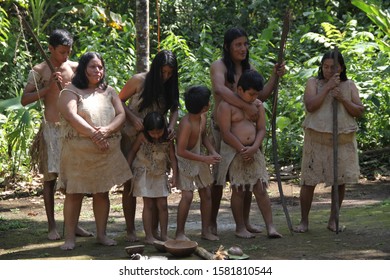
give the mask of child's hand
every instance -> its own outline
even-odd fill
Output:
[[[221,156],[219,155],[208,155],[210,156],[205,156],[205,158],[204,162],[206,162],[208,164],[215,164],[220,162],[221,160]]]
[[[215,157],[220,159],[220,161],[222,157],[219,155],[221,154],[219,154],[215,151],[213,151],[209,154]]]
[[[249,162],[254,160],[255,149],[252,148],[254,147],[249,146],[245,146],[247,147],[242,148],[239,153],[241,153],[240,154],[244,160]]]

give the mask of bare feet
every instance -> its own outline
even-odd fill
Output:
[[[304,233],[308,231],[308,225],[301,222],[297,227],[295,227],[293,231],[297,233]]]
[[[247,224],[249,225],[246,225],[246,228],[249,232],[254,233],[261,233],[262,231],[263,230],[259,227],[253,226],[251,224]]]
[[[239,231],[236,230],[235,235],[236,237],[246,239],[255,238],[255,235],[248,231],[249,230],[244,229]]]
[[[79,226],[77,226],[75,232],[76,236],[83,237],[92,237],[95,235],[91,232],[90,232]]]
[[[153,230],[153,237],[158,240],[161,240],[160,234],[161,235],[160,231],[157,229],[158,230]]]
[[[216,236],[218,236],[218,234],[217,225],[215,224],[216,225],[211,225],[210,228],[211,233]]]
[[[151,238],[145,238],[144,243],[149,245],[153,245],[154,242],[159,240],[153,237],[149,237]]]
[[[211,233],[205,233],[207,234],[203,234],[202,233],[201,238],[206,240],[215,241],[219,240],[219,237]]]
[[[133,233],[128,233],[125,238],[126,241],[131,242],[135,242],[139,241],[138,237],[136,236],[135,232],[131,232]]]
[[[175,239],[177,240],[190,241],[190,239],[184,234],[177,234]]]
[[[268,238],[274,239],[277,238],[282,238],[283,236],[279,233],[277,231],[273,224],[267,226],[267,232]]]
[[[172,238],[170,238],[167,236],[162,235],[159,240],[162,241],[167,241],[171,239]]]
[[[65,240],[64,244],[61,247],[60,245],[60,249],[65,250],[72,250],[74,249],[76,244],[75,245],[75,240]]]
[[[58,230],[54,229],[50,231],[49,232],[47,238],[50,240],[57,240],[61,239],[61,237],[57,231]]]
[[[333,232],[336,232],[337,231],[336,226],[335,224],[328,224],[327,229]],[[340,226],[339,225],[338,232],[342,232],[345,231],[346,227],[344,226]]]
[[[273,239],[282,238],[283,236],[279,233],[275,231],[274,232],[270,233],[272,232],[268,233],[268,238]]]
[[[108,246],[113,246],[117,245],[117,242],[115,240],[111,239],[106,236],[102,236],[104,237],[99,237],[97,238],[97,242],[103,245]]]

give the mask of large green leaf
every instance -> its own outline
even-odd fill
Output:
[[[20,96],[5,100],[0,100],[0,112],[6,111],[9,110],[15,110],[23,108],[23,107],[20,102]]]
[[[360,0],[352,0],[351,3],[366,13],[367,16],[383,31],[389,36],[390,36],[390,13],[387,11],[381,10],[374,2],[365,0],[366,1]]]

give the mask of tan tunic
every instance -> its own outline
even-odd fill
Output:
[[[113,186],[122,184],[133,177],[127,161],[120,150],[120,141],[121,137],[120,132],[112,134],[109,139],[109,149],[106,151],[102,151],[94,144],[90,138],[81,136],[69,123],[62,119],[63,125],[61,126],[63,143],[62,147],[59,179],[60,183],[60,187],[66,189],[66,193],[99,193],[109,191]],[[110,87],[103,93],[94,92],[86,96],[82,96],[78,93],[78,89],[73,86],[72,90],[68,89],[61,92],[61,94],[74,94],[78,95],[77,113],[82,116],[90,124],[96,126],[107,126],[115,117],[115,111],[112,102],[112,95],[116,94],[114,89]]]
[[[166,197],[169,195],[168,178],[168,174],[170,166],[169,151],[170,153],[170,142],[156,143],[152,143],[145,141],[140,147],[132,164],[132,169],[134,176],[132,181],[133,187],[133,196],[140,197],[149,197],[153,198],[160,197]]]
[[[213,183],[213,178],[211,174],[210,167],[207,163],[187,159],[176,155],[178,163],[178,184],[177,188],[181,190],[192,191],[201,188],[207,187]],[[198,140],[196,144],[192,150],[193,153],[200,154],[201,150],[200,148],[201,140],[201,134],[199,134]]]
[[[43,120],[42,125],[43,139],[42,144],[40,148],[41,149],[40,154],[41,158],[39,164],[40,171],[43,175],[43,181],[51,181],[56,179],[58,175],[59,171],[61,146],[61,136],[60,125],[59,123],[45,122]]]
[[[266,169],[266,162],[264,156],[259,149],[254,156],[254,161],[249,162],[243,160],[242,156],[232,147],[221,140],[221,146],[220,153],[222,160],[219,165],[217,181],[217,185],[225,185],[226,181],[229,181],[232,187],[249,186],[249,190],[252,191],[254,186],[259,181],[268,186],[269,177],[268,173]]]
[[[333,98],[329,93],[325,98],[321,107],[314,112],[306,112],[306,116],[303,125],[305,131],[301,171],[301,185],[315,186],[316,184],[323,183],[327,186],[332,185],[334,180],[333,172],[333,111],[332,106]],[[358,128],[356,121],[353,117],[349,115],[344,106],[339,101],[338,106],[338,185],[350,184],[358,182],[360,171],[357,151],[356,132]],[[344,96],[351,100],[352,96],[351,84],[354,81],[348,80],[340,84],[340,89]],[[324,80],[318,80],[318,91],[324,84]]]

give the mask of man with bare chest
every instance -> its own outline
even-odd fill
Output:
[[[21,104],[25,106],[39,100],[43,101],[44,109],[44,116],[40,131],[36,137],[41,137],[39,143],[39,158],[38,160],[39,170],[43,175],[44,184],[43,193],[46,213],[48,221],[48,239],[53,240],[60,239],[54,216],[54,199],[55,187],[59,170],[60,146],[59,111],[57,107],[57,102],[60,91],[59,83],[62,89],[66,84],[70,83],[78,62],[69,61],[68,58],[71,52],[73,42],[73,38],[68,31],[60,29],[56,29],[52,33],[49,39],[49,47],[50,55],[49,60],[56,71],[52,73],[50,68],[46,61],[39,64],[35,65],[28,75],[27,83],[21,98]],[[92,234],[78,227],[78,234],[82,236],[90,236]]]

